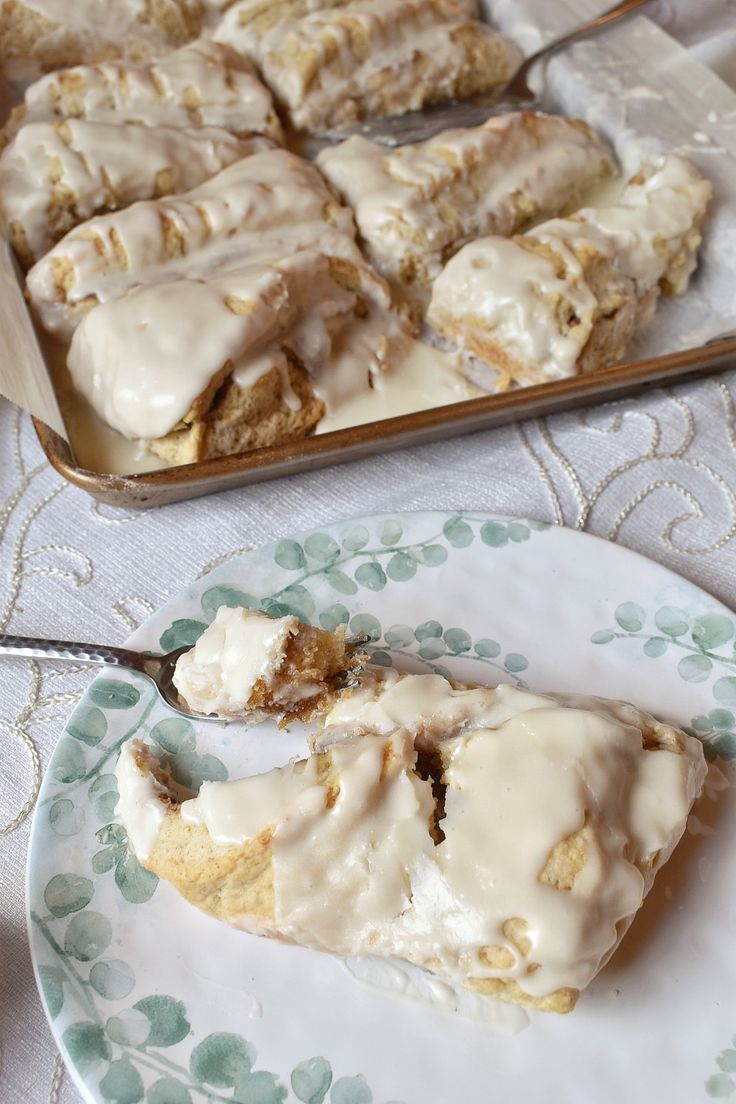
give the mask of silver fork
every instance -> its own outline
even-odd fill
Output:
[[[428,139],[443,130],[478,125],[490,117],[522,109],[533,109],[540,106],[539,100],[531,90],[527,82],[530,70],[534,65],[570,44],[633,12],[644,5],[648,0],[623,0],[607,11],[553,41],[526,58],[509,82],[492,94],[463,101],[452,101],[393,117],[368,120],[362,123],[333,129],[316,136],[318,140],[334,143],[355,135],[360,135],[380,144],[396,147]]]
[[[132,650],[106,645],[25,637],[0,634],[0,655],[8,655],[89,663],[111,667],[120,667],[144,675],[152,681],[160,697],[166,705],[185,716],[213,720],[221,719],[213,715],[205,716],[190,709],[179,695],[172,681],[175,665],[180,656],[191,648],[188,644],[160,657],[149,656]]]
[[[192,645],[186,645],[161,656],[151,656],[133,650],[112,646],[0,634],[0,655],[7,655],[45,659],[60,659],[66,661],[90,663],[110,667],[120,667],[143,675],[152,682],[163,702],[171,709],[187,717],[203,720],[227,722],[239,719],[235,717],[215,714],[203,714],[191,709],[178,692],[172,681],[176,663],[180,656],[191,649]],[[336,676],[333,682],[335,690],[348,689],[358,684],[346,671],[343,677]],[[346,644],[351,648],[356,648],[368,642],[368,637],[361,635],[346,637]]]

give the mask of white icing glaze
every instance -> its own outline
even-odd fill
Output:
[[[47,330],[69,337],[91,303],[118,298],[135,285],[171,282],[179,278],[202,279],[252,263],[269,261],[319,244],[321,251],[350,260],[360,259],[353,242],[354,229],[351,211],[338,205],[315,167],[285,150],[266,149],[236,162],[184,195],[144,201],[94,219],[72,230],[28,272],[27,285],[33,306]],[[59,283],[60,268],[68,273],[62,289]],[[169,244],[172,231],[177,235],[177,245]]]
[[[490,118],[483,126],[445,132],[423,143],[390,150],[358,136],[322,152],[316,162],[354,211],[358,228],[372,261],[387,278],[402,284],[408,267],[413,279],[423,285],[436,277],[449,253],[470,238],[490,234],[509,236],[532,219],[559,212],[587,187],[613,168],[612,155],[603,142],[584,126],[564,118],[527,113]]]
[[[408,346],[407,355],[389,367],[387,371],[371,376],[371,386],[336,404],[319,422],[316,433],[323,434],[336,430],[450,404],[477,397],[485,393],[467,379],[458,363],[458,356],[413,340]]]
[[[155,762],[149,751],[140,740],[132,739],[123,744],[115,769],[115,774],[119,795],[114,814],[126,828],[129,845],[136,856],[143,860],[147,857],[165,818],[167,809],[166,798],[170,796],[170,791],[155,776],[152,769]]]
[[[31,253],[37,257],[51,247],[56,237],[51,221],[55,204],[64,209],[66,226],[77,224],[99,211],[156,195],[165,175],[167,191],[188,191],[227,165],[263,147],[264,139],[238,139],[221,129],[204,127],[196,129],[118,125],[73,119],[58,123],[31,123],[22,128],[0,156],[0,204],[6,223],[20,225]]]
[[[204,125],[220,127],[234,134],[257,132],[279,137],[270,94],[256,77],[248,60],[219,45],[202,42],[185,46],[153,62],[135,63],[112,61],[51,72],[29,86],[24,97],[26,112],[23,123],[45,121],[72,116],[94,121],[188,127]]]
[[[594,714],[571,714],[553,706],[512,718],[491,738],[476,730],[456,739],[446,773],[445,840],[438,849],[444,862],[419,874],[419,891],[431,916],[439,902],[442,914],[462,932],[469,919],[487,910],[489,889],[501,898],[490,921],[473,933],[476,946],[497,944],[504,920],[516,916],[527,921],[532,948],[526,956],[509,947],[517,961],[510,973],[526,990],[539,997],[561,986],[584,988],[616,941],[616,924],[638,910],[644,894],[644,878],[622,854],[628,839],[626,797],[642,742],[637,730],[626,730]],[[582,827],[586,816],[594,817],[595,845],[586,847],[585,866],[573,889],[566,892],[541,883],[540,875],[554,846]],[[448,972],[478,977],[498,975],[477,954],[464,949],[471,940],[462,936],[449,955]],[[675,826],[685,817],[690,797],[682,785],[671,795],[662,790]],[[527,975],[529,961],[541,964],[537,973]],[[597,923],[590,918],[591,897],[595,900]],[[447,893],[452,905],[442,907]]]
[[[354,291],[345,287],[340,273],[333,273],[331,257],[307,249],[272,263],[253,263],[209,280],[186,279],[137,288],[90,311],[74,334],[67,361],[73,382],[107,423],[128,437],[161,437],[177,424],[218,373],[237,364],[246,366],[276,342],[291,347],[312,375],[315,392],[329,405],[366,387],[372,371],[381,371],[406,337],[402,320],[391,312],[385,288],[358,257],[350,273],[360,286]],[[349,341],[343,341],[343,331],[349,332]],[[265,371],[270,361],[261,359]]]
[[[354,68],[357,60],[350,46],[340,35],[346,13],[354,19],[353,27],[365,36],[378,38],[397,29],[401,35],[401,22],[418,15],[426,25],[435,26],[445,21],[477,17],[478,11],[475,0],[434,0],[424,5],[425,11],[419,12],[416,2],[408,4],[403,0],[343,0],[291,0],[272,6],[273,11],[264,11],[262,0],[238,0],[231,4],[214,32],[214,39],[231,45],[241,53],[262,64],[268,55],[278,54],[288,42],[292,49],[318,41],[327,33],[334,41],[322,43],[323,50],[334,56],[337,70]],[[392,19],[396,20],[397,28],[389,27]],[[293,80],[299,81],[298,73]]]
[[[182,281],[156,286],[154,296],[147,287],[135,288],[122,299],[110,301],[90,312],[74,334],[67,361],[73,383],[108,424],[130,438],[162,436],[172,430],[230,357],[232,350],[244,348],[251,330],[261,318],[233,313],[224,303],[228,290],[243,290],[247,299],[257,290],[258,276],[266,273],[255,273],[252,286],[221,289],[214,283]],[[279,290],[278,273],[273,273],[274,292]]]
[[[340,696],[324,716],[322,729],[313,740],[314,747],[321,750],[343,739],[367,732],[388,734],[398,727],[409,729],[419,740],[419,746],[462,734],[472,724],[478,727],[498,728],[518,711],[526,711],[544,707],[551,699],[550,695],[539,694],[502,684],[494,687],[461,684],[456,687],[441,675],[409,675],[390,669],[369,669],[361,673],[360,686]],[[653,731],[673,731],[629,703],[587,695],[555,693],[552,700],[567,707],[594,712],[599,709],[622,725],[633,726],[645,725]]]
[[[696,249],[700,241],[699,226],[711,199],[712,188],[692,162],[673,153],[660,157],[641,170],[641,179],[636,178],[627,184],[617,203],[598,208],[588,207],[581,209],[571,220],[553,220],[534,231],[535,236],[554,245],[560,240],[571,242],[590,237],[594,245],[603,242],[617,272],[634,280],[640,295],[655,287],[662,278],[671,276],[672,261],[686,260],[683,265],[677,264],[672,294],[680,294],[686,289],[690,275],[696,266]]]
[[[215,377],[229,367],[238,386],[249,387],[275,365],[282,375],[285,404],[299,407],[290,385],[282,346],[287,345],[312,374],[314,390],[330,409],[368,388],[371,375],[385,371],[408,341],[407,324],[392,308],[386,287],[366,264],[356,246],[351,212],[338,205],[316,168],[290,153],[269,148],[233,165],[187,195],[143,202],[94,220],[72,231],[29,272],[28,285],[33,304],[48,331],[73,337],[67,361],[73,382],[106,423],[130,438],[158,438],[174,428]]]
[[[268,684],[277,673],[284,660],[288,639],[298,631],[299,623],[294,616],[273,619],[262,612],[241,607],[220,606],[213,621],[205,630],[192,648],[178,659],[173,680],[176,688],[191,708],[204,714],[241,715],[248,712],[248,703],[256,683],[262,679]]]
[[[435,282],[427,319],[440,333],[464,347],[464,330],[471,331],[510,351],[517,361],[533,365],[535,378],[552,379],[571,374],[592,330],[597,299],[584,280],[574,255],[560,243],[557,251],[562,252],[575,280],[567,274],[558,275],[552,260],[521,248],[514,240],[494,237],[478,239],[467,244],[448,264]],[[562,329],[558,307],[562,300],[572,305],[580,324],[568,329]]]
[[[184,823],[205,825],[211,837],[222,845],[236,845],[259,835],[265,830],[282,820],[285,809],[294,808],[298,811],[315,806],[318,811],[325,808],[325,794],[319,783],[315,758],[301,762],[298,772],[290,765],[268,773],[234,781],[227,790],[211,790],[216,783],[204,782],[197,797],[183,802],[179,812]]]
[[[567,706],[554,699],[499,686],[494,716],[478,706],[478,696],[493,696],[493,691],[452,692],[438,684],[427,687],[423,676],[409,676],[412,693],[386,706],[394,723],[429,716],[429,727],[449,738],[450,760],[446,770],[445,816],[441,824],[446,839],[435,848],[422,847],[408,862],[412,905],[393,917],[372,948],[423,964],[439,959],[442,972],[461,981],[469,977],[504,976],[515,978],[527,992],[540,996],[562,986],[584,987],[618,940],[616,924],[633,915],[648,885],[631,861],[643,860],[661,848],[669,851],[683,831],[688,810],[706,772],[699,742],[682,736],[682,753],[642,751],[640,726],[647,721],[630,706],[594,700],[594,710]],[[595,843],[587,848],[584,871],[571,891],[556,890],[538,880],[553,846],[580,827],[587,811],[595,833]],[[513,916],[527,920],[532,949],[525,958],[504,937],[502,923]],[[506,946],[517,962],[507,970],[488,969],[477,950],[486,945]],[[322,839],[319,854],[333,871],[338,857]],[[360,950],[372,949],[353,928],[347,937],[360,939]],[[279,858],[274,854],[278,896],[281,884]],[[540,962],[540,970],[527,975],[528,961]],[[368,732],[373,728],[374,715],[363,718]],[[462,716],[465,730],[451,737]],[[321,923],[313,912],[308,923]]]
[[[349,741],[332,750],[334,768],[339,775],[340,791],[332,808],[328,806],[328,786],[318,781],[316,759],[294,767],[239,781],[236,798],[221,807],[221,783],[212,783],[198,799],[196,813],[187,801],[181,807],[187,823],[204,823],[216,842],[243,842],[261,814],[272,818],[261,822],[259,831],[276,824],[272,845],[276,895],[276,924],[286,937],[344,955],[372,947],[390,917],[399,916],[409,905],[406,857],[433,850],[427,827],[433,805],[430,785],[413,774],[415,755],[410,734],[401,732],[389,737]],[[286,788],[286,803],[279,799],[286,771],[294,775]],[[256,816],[250,809],[249,782],[254,786]]]
[[[51,339],[48,335],[40,333],[41,346],[59,402],[75,460],[79,467],[89,471],[118,473],[123,474],[155,470],[165,467],[165,461],[151,453],[141,441],[128,439],[106,424],[96,413],[87,400],[71,383],[66,362],[67,346]]]
[[[649,164],[624,188],[617,203],[603,208],[584,208],[569,218],[551,220],[518,239],[484,238],[470,243],[451,259],[435,283],[427,319],[441,333],[464,347],[474,340],[473,352],[479,356],[478,343],[494,346],[522,365],[531,380],[565,377],[576,373],[578,360],[597,319],[597,297],[588,285],[580,256],[587,251],[604,259],[616,276],[632,282],[635,305],[665,282],[670,293],[682,293],[695,266],[701,224],[711,195],[711,186],[690,162],[675,155],[661,155]],[[552,257],[522,248],[526,236],[540,242],[552,251]],[[571,311],[576,319],[572,326],[567,322]],[[555,257],[561,264],[561,274],[556,271]],[[642,310],[639,325],[649,317]]]
[[[329,745],[331,761],[327,777],[316,757],[250,779],[205,785],[197,798],[181,804],[184,822],[205,825],[215,843],[232,847],[269,829],[275,900],[274,930],[282,937],[335,953],[391,955],[430,969],[461,985],[483,977],[513,979],[530,995],[540,998],[562,987],[584,988],[611,954],[655,876],[684,830],[689,810],[704,781],[705,762],[700,741],[657,723],[628,704],[594,699],[536,695],[507,686],[456,691],[438,676],[396,676],[392,671],[336,707],[331,718],[340,740]],[[434,806],[430,785],[414,772],[420,735],[442,754],[446,789],[441,842],[435,843],[428,830]],[[556,847],[586,825],[582,860],[565,889],[542,877]],[[504,927],[509,920],[525,921],[526,948]],[[642,733],[659,735],[657,750],[644,749]],[[245,914],[233,921],[245,929],[262,929]],[[500,965],[492,950],[506,954]]]
[[[476,4],[457,0],[358,0],[349,4],[298,4],[284,10],[282,19],[264,21],[254,18],[255,0],[244,0],[229,9],[213,36],[254,59],[275,95],[285,105],[295,126],[308,129],[353,118],[356,112],[376,114],[409,109],[452,95],[462,73],[469,68],[467,52],[457,32],[471,30],[477,42],[485,41],[497,56],[497,72],[488,74],[488,86],[502,82],[512,71],[519,57],[515,47],[482,23],[467,24],[467,18],[476,14]]]
[[[512,715],[510,709],[505,703],[505,696],[511,688],[505,686],[489,687],[454,688],[448,680],[439,675],[405,675],[393,669],[363,671],[360,686],[340,696],[324,716],[322,731],[314,738],[314,746],[320,750],[342,740],[369,732],[386,735],[398,728],[405,728],[420,738],[420,744],[458,735],[471,723],[495,729]],[[513,696],[518,708],[523,703],[530,709],[543,705],[545,698],[515,689]]]
[[[488,392],[478,390],[464,378],[457,356],[410,339],[406,356],[392,359],[386,371],[372,374],[370,387],[333,406],[318,424],[317,434],[468,399]],[[107,425],[94,411],[85,397],[70,384],[66,367],[66,350],[47,339],[44,344],[45,354],[54,375],[55,386],[62,402],[65,421],[78,464],[87,470],[125,474],[155,470],[166,466],[165,462],[151,453],[139,439],[129,439]],[[274,367],[280,371],[284,403],[292,409],[298,409],[299,401],[290,388],[284,354],[271,347],[258,356],[234,363],[233,380],[244,387],[252,386],[264,373]]]

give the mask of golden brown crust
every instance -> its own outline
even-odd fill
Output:
[[[266,830],[257,837],[237,847],[227,847],[214,844],[205,826],[184,824],[175,808],[171,810],[158,834],[154,848],[145,865],[152,872],[172,883],[183,896],[193,904],[221,920],[231,923],[244,914],[269,924],[274,922],[274,896],[270,841],[272,831]]]
[[[250,387],[239,387],[232,377],[232,366],[227,363],[192,406],[180,425],[163,437],[147,442],[149,450],[174,465],[240,453],[282,442],[300,439],[312,433],[324,413],[324,403],[315,396],[309,375],[296,358],[288,355],[288,384],[301,405],[293,410],[285,398],[283,375],[278,368],[272,368]]]
[[[490,995],[502,1000],[543,1011],[564,1014],[571,1012],[574,1008],[580,992],[572,988],[561,988],[543,997],[532,997],[521,988],[515,980],[508,978],[474,978],[468,980],[466,988],[484,995]]]

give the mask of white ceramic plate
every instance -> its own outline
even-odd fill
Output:
[[[94,680],[59,741],[45,781],[34,825],[29,862],[29,929],[34,962],[53,1032],[86,1100],[110,1104],[195,1104],[235,1100],[245,1104],[400,1104],[479,1104],[687,1102],[736,1096],[736,879],[734,875],[736,744],[736,616],[691,584],[624,549],[572,531],[486,515],[437,513],[371,517],[340,523],[234,558],[166,604],[129,641],[135,647],[166,650],[196,638],[221,604],[248,603],[331,627],[342,621],[375,637],[378,661],[417,670],[437,670],[480,682],[515,681],[540,690],[582,691],[623,698],[699,733],[713,761],[709,784],[676,855],[663,872],[620,951],[567,1017],[539,1014],[518,1035],[502,1035],[441,1009],[384,993],[354,979],[339,959],[234,932],[199,912],[137,865],[127,851],[124,830],[114,822],[116,754],[122,741],[136,735],[164,750],[182,780],[235,777],[267,768],[305,750],[304,731],[193,724],[168,712],[140,677],[105,672]]]

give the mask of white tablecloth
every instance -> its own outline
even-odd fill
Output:
[[[125,512],[99,505],[63,481],[45,462],[27,418],[0,399],[0,631],[118,643],[154,609],[188,582],[231,555],[298,530],[362,513],[433,508],[488,510],[537,518],[584,529],[637,550],[680,572],[734,607],[736,601],[736,370],[645,397],[442,443],[151,511]],[[79,1095],[62,1068],[36,992],[26,937],[24,906],[25,859],[32,807],[39,782],[65,718],[90,678],[90,671],[20,660],[3,660],[0,666],[0,825],[4,825],[0,870],[0,1096],[1,1104],[79,1104]],[[650,14],[736,86],[736,3],[732,0],[657,0]]]

